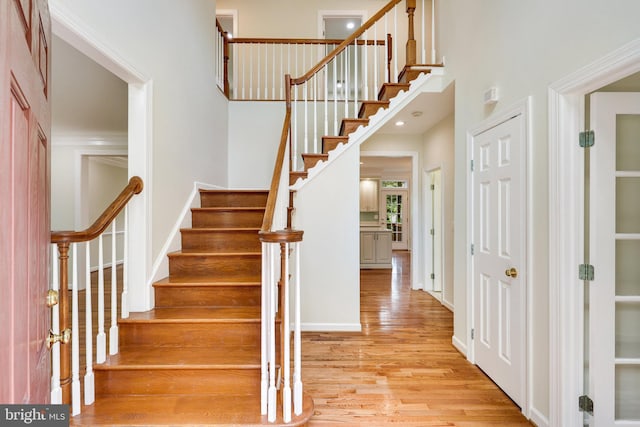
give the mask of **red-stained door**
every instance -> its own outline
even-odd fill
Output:
[[[50,399],[50,355],[44,343],[50,321],[50,314],[45,302],[48,280],[50,220],[49,150],[50,140],[50,109],[49,102],[50,86],[50,19],[46,0],[0,0],[0,322],[3,337],[0,347],[0,403],[47,403]]]

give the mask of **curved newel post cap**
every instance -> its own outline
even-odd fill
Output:
[[[266,232],[260,231],[259,234],[260,241],[264,243],[288,243],[301,242],[303,239],[303,230],[285,229],[283,230],[274,231]]]
[[[138,176],[134,176],[130,178],[129,183],[129,187],[130,185],[134,194],[138,194],[143,191],[144,186],[143,179]]]

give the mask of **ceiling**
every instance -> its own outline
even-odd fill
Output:
[[[454,85],[450,85],[441,93],[429,92],[423,93],[418,96],[401,111],[399,112],[380,129],[378,133],[389,134],[401,134],[422,135],[454,111]],[[400,120],[404,122],[404,126],[397,126],[395,123]]]

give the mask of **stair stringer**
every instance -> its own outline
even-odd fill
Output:
[[[327,161],[320,161],[313,167],[307,170],[308,175],[305,179],[300,178],[290,188],[293,192],[301,189],[311,181],[319,174],[330,169],[330,165],[346,151],[360,145],[373,135],[399,112],[418,96],[423,93],[431,92],[436,93],[443,92],[453,80],[446,74],[444,68],[435,68],[429,73],[423,73],[411,82],[408,91],[402,91],[396,96],[390,100],[389,108],[381,109],[369,118],[369,124],[366,126],[361,126],[354,132],[350,134],[347,144],[338,144],[337,148],[329,152]]]

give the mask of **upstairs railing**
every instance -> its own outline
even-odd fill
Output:
[[[138,177],[132,177],[128,184],[111,204],[90,227],[82,231],[56,231],[51,233],[52,253],[58,253],[58,260],[52,260],[52,276],[53,282],[49,302],[53,309],[52,328],[47,343],[52,352],[51,402],[70,404],[72,416],[80,413],[82,402],[80,380],[80,345],[84,345],[85,372],[84,377],[84,403],[88,405],[94,403],[95,389],[93,369],[94,348],[96,363],[104,363],[106,359],[107,337],[105,318],[110,317],[108,350],[110,355],[118,354],[118,288],[117,265],[122,264],[122,292],[120,296],[120,316],[125,319],[129,316],[127,272],[128,257],[127,242],[127,204],[132,197],[142,191],[144,182]],[[97,309],[94,308],[91,285],[92,242],[97,242],[97,278],[98,282]],[[111,268],[110,287],[110,311],[105,313],[105,259],[109,259]],[[84,313],[80,313],[79,288],[82,281],[85,286]],[[110,228],[110,237],[106,243],[110,248],[110,258],[104,258],[104,237]],[[86,337],[80,336],[80,315],[85,316]],[[124,211],[123,227],[119,231],[115,219]],[[93,311],[97,311],[97,332],[94,345]],[[84,262],[84,278],[79,277],[80,266]],[[83,261],[78,254],[83,249],[85,254]],[[72,281],[68,281],[70,268]],[[71,299],[68,293],[71,286]]]
[[[292,228],[293,199],[290,193],[289,175],[296,167],[300,150],[310,148],[311,139],[317,153],[319,129],[327,134],[338,131],[338,116],[357,117],[358,101],[376,98],[377,90],[370,90],[369,81],[373,78],[374,84],[397,81],[398,69],[398,36],[402,27],[406,29],[407,37],[402,39],[405,47],[400,60],[409,65],[416,64],[416,51],[418,44],[415,39],[413,21],[416,8],[416,0],[406,0],[406,9],[400,6],[401,0],[392,0],[348,38],[341,42],[300,77],[293,79],[286,73],[283,84],[286,111],[264,219],[260,233],[262,244],[262,330],[261,413],[266,414],[269,421],[274,422],[277,416],[277,402],[281,400],[283,422],[290,422],[292,414],[299,415],[303,409],[303,387],[301,379],[300,272],[300,244],[303,232]],[[293,391],[291,385],[290,300],[294,293],[293,314],[294,318]],[[378,45],[378,35],[384,35],[383,62],[374,56]],[[405,13],[409,16],[406,26],[400,24],[398,16]],[[277,92],[275,84],[264,93],[272,97]],[[276,349],[277,335],[281,335],[281,349]],[[322,112],[322,125],[318,125],[318,110]],[[304,138],[304,146],[299,145],[300,135]],[[304,132],[298,133],[298,126],[304,126]],[[379,73],[380,64],[387,69]],[[280,331],[276,326],[280,317]],[[367,49],[373,45],[373,54]],[[317,51],[319,45],[311,44]],[[272,57],[278,49],[272,49]],[[296,58],[301,54],[296,50]],[[339,115],[339,107],[344,109]]]

